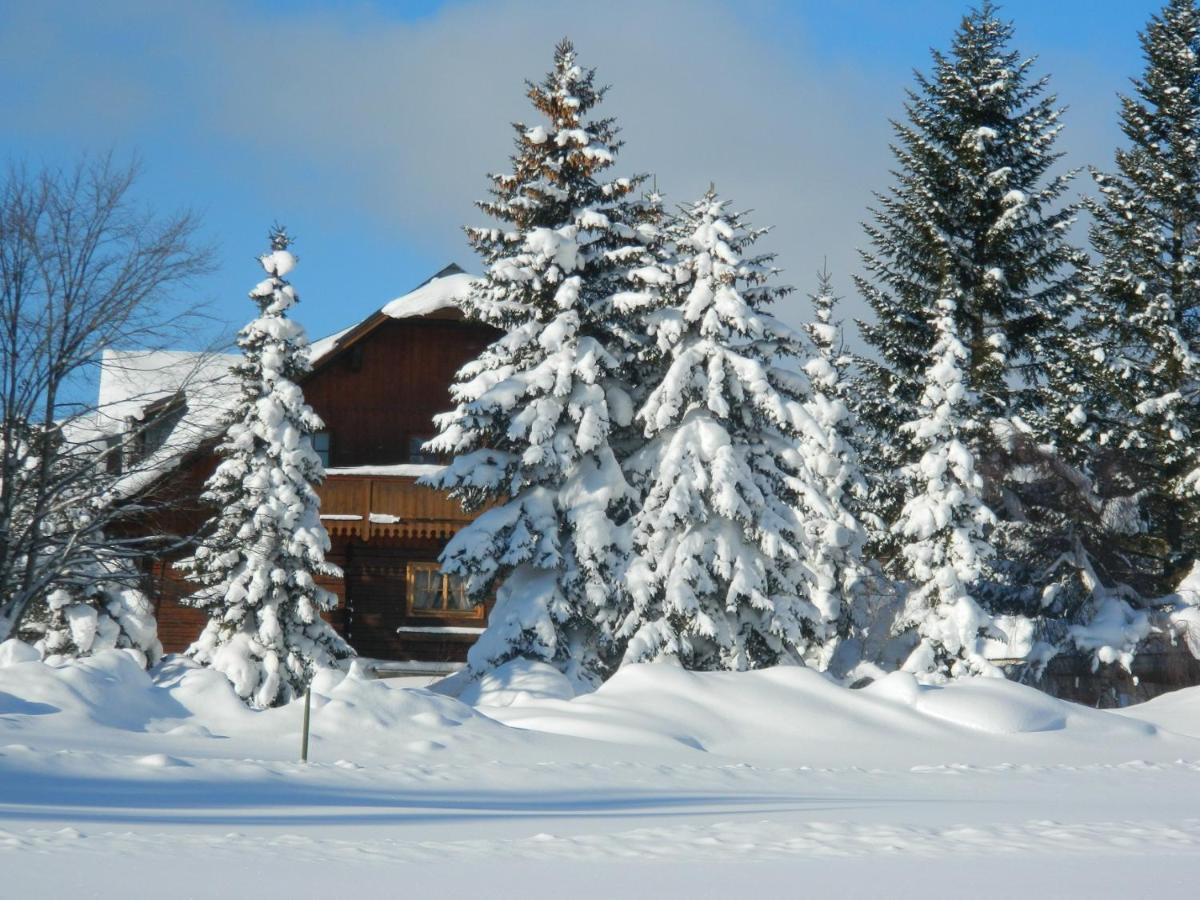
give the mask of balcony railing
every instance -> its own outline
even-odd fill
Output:
[[[447,497],[445,493],[417,484],[416,478],[403,476],[369,476],[331,475],[318,490],[321,501],[321,520],[331,536],[354,536],[366,541],[376,538],[410,538],[447,539],[475,517],[463,512],[458,502]]]

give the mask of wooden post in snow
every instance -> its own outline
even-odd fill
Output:
[[[307,763],[308,758],[310,723],[311,695],[311,686],[305,688],[304,701],[301,752],[301,762]]]

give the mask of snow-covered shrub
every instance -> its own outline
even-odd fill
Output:
[[[85,572],[74,575],[71,582],[55,588],[29,608],[18,631],[18,637],[33,645],[49,663],[71,658],[86,657],[103,650],[114,649],[131,650],[146,667],[157,663],[162,655],[152,604],[139,587],[137,574],[128,560],[101,558]]]

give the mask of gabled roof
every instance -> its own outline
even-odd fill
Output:
[[[387,321],[416,317],[461,320],[462,316],[457,303],[468,294],[475,277],[465,273],[456,263],[451,263],[406,294],[393,300],[357,324],[312,343],[310,350],[310,360],[314,370],[332,358],[334,354],[345,350],[361,340]]]
[[[242,357],[237,354],[209,354],[186,351],[105,351],[102,357],[97,415],[99,430],[113,434],[144,423],[146,417],[182,401],[186,408],[184,416],[174,425],[163,446],[126,478],[125,494],[138,492],[178,465],[180,461],[219,436],[239,396],[231,369]],[[395,319],[424,318],[463,320],[458,306],[476,279],[452,263],[406,294],[396,298],[360,322],[310,344],[310,360],[314,371],[368,335],[382,324]]]
[[[190,351],[147,351],[106,349],[102,354],[97,408],[102,429],[110,432],[123,430],[130,420],[139,421],[157,405],[182,393],[186,399],[203,399],[206,403],[220,398],[223,389],[232,384],[229,370],[241,357],[233,354],[209,354]]]

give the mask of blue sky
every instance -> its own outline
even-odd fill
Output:
[[[712,181],[760,224],[776,226],[768,240],[791,282],[804,291],[827,257],[851,315],[860,310],[849,281],[871,191],[888,186],[888,117],[897,116],[913,68],[925,68],[930,46],[945,47],[966,3],[935,1],[760,2],[616,0],[602,4],[529,0],[367,3],[110,0],[98,3],[0,0],[0,103],[7,112],[0,150],[7,157],[57,164],[88,150],[139,154],[146,168],[140,195],[157,208],[195,207],[218,250],[219,269],[194,291],[228,333],[250,316],[246,292],[260,276],[253,261],[273,220],[285,222],[298,238],[300,316],[314,338],[356,321],[452,260],[473,267],[460,225],[481,220],[470,204],[486,191],[485,173],[505,166],[512,138],[506,122],[530,116],[521,83],[546,71],[555,38],[567,33],[612,89],[605,107],[624,125],[623,170],[655,172],[670,201],[690,200]],[[1142,67],[1136,35],[1160,3],[1137,0],[1011,0],[1001,10],[1017,24],[1016,48],[1040,59],[1039,68],[1069,110],[1061,145],[1072,165],[1107,165],[1117,142],[1116,95]],[[807,306],[798,294],[781,313],[792,322],[803,321]]]

